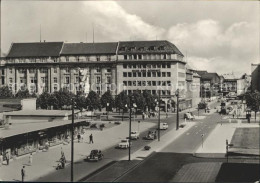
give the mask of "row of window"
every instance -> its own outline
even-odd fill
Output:
[[[123,77],[171,77],[171,72],[123,72]]]
[[[171,54],[133,54],[129,55],[124,55],[124,60],[164,60],[169,59],[167,60],[171,59]]]
[[[124,86],[171,86],[171,81],[123,81]]]
[[[169,63],[165,64],[165,63],[161,64],[123,64],[123,67],[124,69],[129,68],[129,69],[136,68],[149,68],[147,69],[154,68],[171,68],[171,64]]]
[[[157,96],[160,92],[161,95],[171,95],[171,94],[170,90],[146,90],[147,92],[153,95],[157,94]],[[143,93],[144,90],[126,90],[127,92],[127,94],[129,94],[137,92]]]
[[[140,47],[138,48],[133,46],[131,47],[127,47],[123,46],[119,48],[119,51],[151,51],[158,50],[162,51],[166,49],[165,48],[164,46],[155,47],[157,46],[144,47]]]

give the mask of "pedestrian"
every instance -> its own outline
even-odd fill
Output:
[[[25,174],[25,166],[23,166],[23,168],[21,170],[22,182],[24,182]]]
[[[93,141],[93,137],[92,133],[89,137],[89,143],[94,143]]]
[[[6,152],[5,156],[6,158],[7,165],[9,165],[9,161],[10,157],[9,152]]]
[[[78,144],[80,141],[81,137],[79,133],[78,134],[77,136],[78,140]]]
[[[166,118],[168,118],[168,113],[166,111]]]
[[[31,166],[33,161],[33,157],[31,152],[29,156],[29,165]]]
[[[3,156],[1,152],[0,154],[0,167],[2,166],[3,160]]]

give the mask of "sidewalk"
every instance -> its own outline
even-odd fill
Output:
[[[53,171],[57,171],[55,169],[57,162],[61,156],[61,146],[64,152],[68,163],[70,161],[71,144],[66,145],[60,145],[50,148],[48,152],[39,152],[33,154],[33,166],[28,166],[29,156],[23,156],[15,160],[11,161],[9,165],[2,165],[0,168],[0,180],[13,181],[17,181],[21,180],[21,176],[20,171],[23,165],[26,166],[26,175],[27,173],[26,181],[32,181],[45,175]],[[129,127],[129,123],[121,123],[123,124],[106,129],[102,131],[96,130],[87,130],[84,136],[83,142],[78,143],[76,139],[74,142],[74,160],[75,162],[83,159],[89,154],[92,149],[99,149],[104,150],[119,143],[121,139],[125,139],[128,133]],[[156,125],[148,122],[142,122],[139,127],[141,132],[146,130],[152,127]],[[88,144],[89,138],[88,138],[91,133],[93,134],[94,144]],[[132,130],[138,130],[138,123],[133,121],[132,126]]]
[[[236,128],[249,127],[259,127],[259,125],[257,124],[253,124],[233,123],[226,123],[226,122],[222,124],[223,125],[219,124],[216,127],[208,137],[203,143],[203,147],[201,146],[198,148],[195,154],[195,156],[200,157],[225,157],[226,149],[226,139],[230,143]]]

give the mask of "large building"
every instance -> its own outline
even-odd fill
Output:
[[[62,88],[66,88],[75,93],[79,89],[86,94],[92,89],[101,95],[109,89],[114,96],[124,90],[128,93],[146,90],[152,94],[156,94],[160,93],[163,99],[169,99],[173,97],[177,88],[181,90],[181,98],[186,99],[185,95],[187,87],[186,74],[186,63],[183,55],[175,45],[165,40],[159,41],[141,41],[94,43],[75,43],[53,42],[15,43],[11,45],[9,52],[6,57],[2,59],[0,67],[1,71],[1,81],[0,85],[8,85],[12,90],[15,93],[21,89],[28,88],[29,92],[34,92],[40,94],[45,91],[51,93]]]
[[[252,78],[251,83],[252,89],[253,91],[258,90],[260,93],[260,64],[251,64],[251,76]]]

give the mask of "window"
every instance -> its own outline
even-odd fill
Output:
[[[152,86],[156,86],[156,81],[152,81]]]
[[[154,46],[150,46],[149,50],[155,50],[155,47]]]
[[[151,72],[147,72],[147,77],[151,77]]]
[[[26,73],[26,70],[21,68],[19,69],[19,73]]]
[[[20,83],[24,83],[25,79],[24,77],[20,77]]]
[[[111,72],[111,69],[107,69],[107,72]]]
[[[162,77],[166,77],[166,72],[162,72]]]
[[[144,47],[140,47],[139,49],[140,51],[144,51]]]
[[[124,86],[127,86],[127,81],[123,81]]]
[[[126,69],[127,68],[127,64],[123,64],[123,68]]]
[[[123,72],[123,77],[127,77],[127,72]]]
[[[13,78],[9,78],[9,83],[13,83]]]
[[[161,64],[157,64],[157,68],[161,68]]]
[[[111,61],[111,56],[109,54],[107,57],[108,62],[109,61]]]
[[[70,77],[65,77],[65,84],[69,84],[70,82]]]
[[[151,81],[147,81],[147,86],[151,86]]]
[[[146,81],[143,81],[142,84],[142,86],[146,86]]]
[[[111,84],[111,77],[109,75],[107,78],[107,83],[110,84]]]
[[[162,64],[162,68],[166,68],[166,64]]]
[[[167,86],[171,86],[171,81],[167,81]]]
[[[157,49],[161,50],[164,50],[164,46],[161,46]]]
[[[2,75],[6,74],[5,73],[4,71],[6,70],[2,69]]]
[[[128,68],[132,68],[132,65],[130,64],[127,65]]]
[[[141,72],[138,72],[138,77],[142,77],[141,74]]]
[[[37,82],[36,77],[30,77],[31,83],[36,83]]]
[[[138,63],[137,68],[141,68],[141,65],[139,64]]]
[[[133,81],[133,86],[136,86],[136,81]]]
[[[152,68],[156,68],[156,64],[154,64],[153,63]]]
[[[167,66],[167,68],[171,68],[171,64],[168,63]]]
[[[128,86],[132,86],[132,81],[128,81]]]
[[[137,55],[133,55],[133,57],[136,61],[137,58]]]
[[[146,72],[143,72],[143,77],[146,77]]]
[[[127,55],[124,55],[124,60],[127,60]]]
[[[96,83],[99,84],[100,84],[101,80],[101,78],[102,77],[98,76],[96,78]]]
[[[158,85],[157,83],[157,86],[161,86],[161,81],[157,81]]]
[[[48,79],[47,77],[41,77],[42,84],[43,83],[47,83]]]
[[[133,59],[133,55],[129,55],[129,59],[132,60]]]
[[[162,86],[166,86],[166,82],[164,81],[162,81]]]
[[[100,61],[100,56],[96,56],[96,61]]]
[[[171,72],[167,72],[167,77],[171,77]]]
[[[97,68],[96,71],[97,72],[99,73],[100,72],[100,68]]]
[[[132,77],[132,73],[130,72],[128,72],[128,77]]]
[[[57,77],[54,77],[54,83],[57,83]]]
[[[96,90],[99,95],[101,92],[101,91],[100,87],[97,87],[97,90]]]
[[[69,58],[70,57],[66,56],[66,62],[69,62]]]
[[[57,73],[57,68],[55,66],[54,71],[54,73]]]
[[[12,68],[9,68],[9,73],[12,74]]]
[[[140,81],[138,81],[137,84],[139,86],[141,86],[142,82]]]
[[[65,73],[69,73],[70,71],[71,70],[67,67],[66,69],[65,67]]]
[[[133,71],[133,77],[136,77],[137,76],[135,71],[134,73]]]
[[[152,72],[152,77],[156,77],[156,72]],[[158,77],[159,77],[159,76],[158,75]]]
[[[136,64],[133,64],[133,68],[136,68]]]
[[[138,55],[138,59],[142,60],[140,59],[142,59],[142,55]]]
[[[163,59],[166,59],[166,54],[164,54],[163,57]]]

